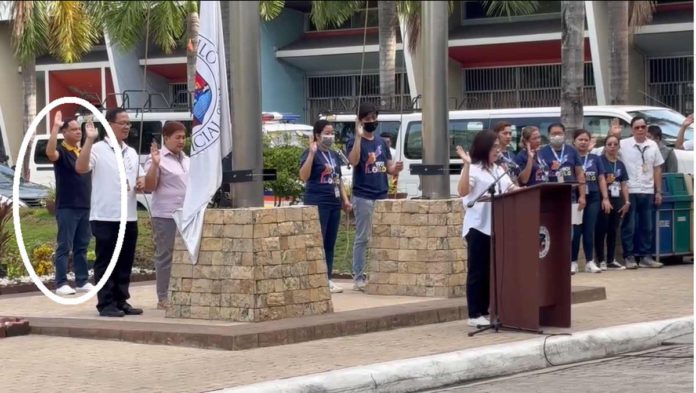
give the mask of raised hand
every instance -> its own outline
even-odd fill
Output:
[[[597,138],[593,136],[590,140],[589,146],[587,150],[591,152],[595,147],[597,142]]]
[[[465,163],[469,164],[471,163],[471,159],[468,153],[460,146],[456,146],[456,151],[458,155],[463,161]]]
[[[317,143],[316,141],[313,141],[310,143],[309,150],[312,155],[316,154],[318,148]]]
[[[151,157],[153,164],[158,165],[160,164],[161,160],[161,156],[160,151],[156,142],[154,140],[151,145],[150,151]]]
[[[57,111],[54,117],[54,121],[51,130],[52,133],[57,133],[60,128],[63,124],[62,117],[62,113],[61,111]]]
[[[531,149],[531,144],[527,142],[526,147],[528,158],[533,160],[535,158],[536,152],[535,150]]]
[[[363,136],[363,128],[362,123],[360,120],[356,120],[355,125],[355,133],[356,139]]]
[[[91,120],[85,125],[86,137],[93,140],[94,140],[98,138],[99,134],[92,121]]]

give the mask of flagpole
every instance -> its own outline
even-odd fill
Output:
[[[229,60],[231,80],[232,124],[232,166],[235,171],[251,170],[254,176],[248,181],[232,183],[230,196],[233,208],[263,207],[263,157],[261,113],[260,28],[259,1],[229,1],[229,43],[230,47]]]

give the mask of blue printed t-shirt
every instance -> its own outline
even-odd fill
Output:
[[[607,185],[609,187],[614,183],[620,188],[620,183],[628,181],[628,173],[624,164],[620,159],[615,162],[611,162],[606,156],[602,155],[600,159],[605,170],[605,173]]]
[[[310,176],[305,185],[304,205],[322,205],[341,206],[341,198],[336,196],[336,186],[340,187],[341,169],[340,164],[341,162],[338,154],[332,151],[325,152],[319,149],[314,156]],[[304,165],[307,159],[309,152],[309,148],[302,153],[300,166]]]
[[[539,164],[539,159],[538,154],[534,160],[529,178],[527,182],[522,185],[531,186],[537,184],[544,183],[548,182],[548,178],[547,174],[544,170]],[[519,169],[520,174],[526,167],[529,157],[526,149],[520,151],[517,155],[514,160],[520,168]]]
[[[540,149],[538,153],[540,160],[548,167],[549,175],[548,173],[549,182],[559,182],[558,176],[560,174],[563,178],[563,182],[577,182],[575,168],[582,166],[582,163],[577,152],[573,146],[566,144],[565,143],[560,151],[554,151],[551,145],[546,145]]]
[[[589,154],[584,157],[581,157],[580,159],[585,175],[587,187],[587,192],[592,193],[599,192],[599,177],[605,175],[605,170],[604,166],[600,157],[594,154]]]
[[[359,163],[353,168],[353,195],[362,198],[371,200],[386,199],[388,191],[387,168],[387,163],[392,159],[390,151],[385,142],[382,138],[376,137],[372,140],[361,138],[361,151]],[[350,139],[346,146],[346,150],[349,154],[355,144],[355,139]],[[374,154],[374,162],[368,163],[368,159]]]

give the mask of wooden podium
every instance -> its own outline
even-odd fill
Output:
[[[491,267],[491,321],[495,320],[496,314],[504,327],[538,330],[540,326],[571,327],[571,282],[570,267],[571,245],[571,184],[548,183],[536,185],[494,197],[492,239],[492,262],[497,265]]]

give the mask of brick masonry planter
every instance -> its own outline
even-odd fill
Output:
[[[178,236],[175,244],[169,297],[171,306],[166,313],[166,317],[256,322],[314,315],[334,312],[330,296],[317,207],[313,206],[292,206],[267,209],[262,208],[240,209],[212,209],[206,212],[198,264],[192,265],[182,239]]]
[[[10,317],[0,317],[0,338],[10,337],[29,334],[31,330],[29,324],[27,320],[18,318]]]
[[[367,294],[444,297],[460,297],[465,295],[466,265],[466,246],[460,234],[463,220],[463,209],[460,199],[447,200],[381,200],[376,202],[373,220],[372,238],[368,247],[368,266],[369,278],[367,288]]]
[[[5,286],[0,286],[0,295],[5,295],[36,292],[39,292],[38,287],[32,282],[24,283],[12,284]],[[155,272],[152,273],[145,273],[133,274],[131,277],[131,283],[149,281],[155,280]],[[55,282],[52,280],[43,282],[49,290],[55,290]],[[74,286],[75,284],[74,280],[69,280],[69,285]]]

